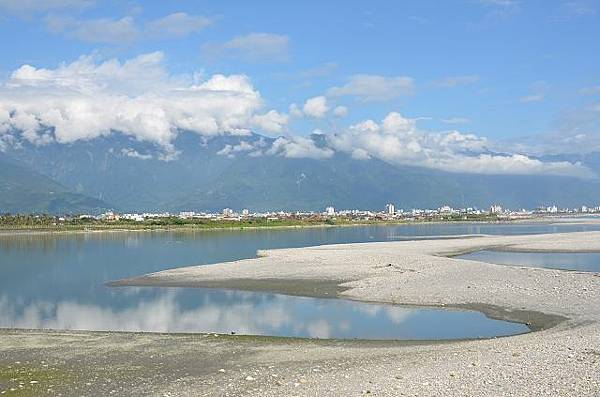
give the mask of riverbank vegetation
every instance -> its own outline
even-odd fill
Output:
[[[110,220],[83,217],[58,217],[46,214],[32,215],[16,215],[6,214],[0,216],[0,230],[22,230],[61,231],[78,230],[76,231],[119,230],[188,229],[234,229],[257,228],[298,227],[329,226],[362,225],[395,224],[422,222],[494,222],[507,219],[499,219],[495,214],[467,215],[443,215],[436,217],[387,219],[381,218],[359,219],[341,216],[333,217],[326,217],[322,216],[276,219],[264,217],[258,218],[226,219],[183,219],[174,216],[140,221],[126,220],[128,219]]]

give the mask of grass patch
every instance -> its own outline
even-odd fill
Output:
[[[55,394],[55,389],[73,380],[73,375],[67,371],[51,368],[39,368],[17,363],[13,364],[0,364],[0,396],[7,396],[24,397]]]

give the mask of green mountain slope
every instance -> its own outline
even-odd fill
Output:
[[[269,155],[254,157],[242,151],[229,156],[216,154],[227,145],[235,146],[242,142],[261,140],[267,148],[274,140],[256,135],[239,137],[233,136],[217,137],[207,141],[193,133],[182,133],[174,143],[180,155],[170,162],[157,159],[157,147],[120,135],[116,135],[71,144],[27,145],[8,154],[21,163],[61,184],[48,185],[51,181],[40,176],[21,186],[27,197],[43,203],[40,207],[51,210],[68,208],[73,211],[91,204],[83,198],[78,201],[73,192],[114,204],[114,208],[123,211],[146,211],[219,210],[225,207],[255,210],[320,210],[329,205],[342,208],[381,209],[389,201],[401,208],[435,208],[446,204],[457,207],[474,206],[485,208],[494,203],[511,208],[532,208],[554,204],[561,206],[600,205],[600,180],[534,175],[528,176],[457,174],[416,167],[391,165],[377,159],[357,160],[339,153],[328,159],[287,158]],[[17,204],[21,199],[9,199],[10,195],[0,193],[3,200]],[[594,156],[584,159],[598,171]],[[34,195],[41,190],[46,195],[44,200]],[[62,200],[56,200],[56,193],[62,193]],[[130,156],[131,151],[142,155]],[[143,156],[154,155],[151,160]]]
[[[0,158],[0,212],[5,213],[41,212],[48,213],[91,212],[97,212],[108,207],[107,203],[79,194],[70,192],[67,188],[49,178],[8,160]]]

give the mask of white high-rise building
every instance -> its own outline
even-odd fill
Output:
[[[328,206],[325,211],[326,215],[330,216],[334,216],[335,214],[335,208],[332,206]]]
[[[385,207],[385,212],[389,215],[394,215],[395,213],[395,205],[391,203],[387,203]]]
[[[247,209],[243,209],[242,212],[242,216],[246,217],[249,216],[249,210]]]
[[[228,217],[233,216],[234,212],[233,210],[229,208],[224,208],[222,212],[223,216]]]
[[[500,205],[494,204],[495,205],[491,205],[490,210],[490,214],[501,214],[503,211],[502,207]]]

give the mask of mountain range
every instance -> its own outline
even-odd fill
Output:
[[[253,145],[259,143],[268,149],[275,139],[255,134],[244,136],[220,136],[209,139],[193,133],[181,133],[173,143],[179,154],[170,160],[160,159],[160,150],[153,145],[119,134],[66,144],[52,143],[37,146],[26,142],[0,152],[0,212],[96,213],[108,209],[123,211],[217,211],[225,207],[255,211],[272,210],[320,210],[329,205],[342,208],[381,209],[390,201],[400,208],[433,208],[445,205],[460,207],[471,206],[485,208],[494,203],[513,208],[531,208],[553,204],[563,206],[600,205],[600,180],[538,175],[484,175],[446,172],[419,167],[393,165],[377,159],[357,160],[346,154],[337,152],[329,158],[291,158],[275,155],[254,156],[248,151],[223,150],[249,143]],[[580,161],[594,171],[600,171],[600,154],[593,153],[585,156],[554,156],[552,160]],[[310,137],[319,146],[327,145],[319,134]]]

